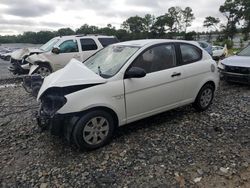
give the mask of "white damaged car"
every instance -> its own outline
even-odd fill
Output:
[[[192,104],[197,110],[202,111],[206,110],[212,103],[219,80],[219,76],[216,64],[209,54],[199,46],[196,42],[192,42],[173,40],[138,40],[114,44],[107,47],[100,51],[83,63],[73,59],[67,66],[45,78],[42,86],[38,94],[37,99],[42,103],[37,117],[38,123],[41,128],[49,128],[52,134],[63,135],[70,141],[74,143],[81,149],[96,149],[108,143],[111,139],[116,127],[124,125],[156,114],[185,105]]]
[[[229,82],[235,82],[239,83],[250,84],[250,46],[248,46],[236,55],[234,56],[229,57],[219,62],[218,66],[221,73],[221,78]]]

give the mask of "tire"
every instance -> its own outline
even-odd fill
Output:
[[[115,128],[114,121],[110,113],[107,112],[102,110],[95,110],[87,113],[82,116],[76,124],[73,131],[73,138],[74,142],[80,150],[85,150],[83,149],[91,150],[99,148],[105,145],[110,142],[111,139]]]
[[[39,64],[39,67],[35,70],[33,74],[38,74],[42,76],[43,77],[45,77],[52,73],[52,70],[50,66],[46,64]]]
[[[205,84],[200,90],[193,105],[196,110],[201,112],[204,111],[209,108],[209,107],[212,103],[214,97],[214,93],[215,89],[213,85],[211,84]]]

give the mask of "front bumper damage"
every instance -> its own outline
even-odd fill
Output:
[[[219,69],[220,75],[221,75],[221,79],[231,82],[240,83],[246,84],[250,84],[250,74],[247,74],[237,73],[225,71],[224,69]]]
[[[39,127],[41,131],[49,131],[52,135],[66,138],[66,140],[70,143],[72,142],[71,137],[74,127],[74,126],[79,119],[79,115],[77,114],[56,114],[52,116],[50,116],[47,114],[43,113],[43,110],[42,112],[41,109],[37,112],[36,118],[38,126]]]
[[[61,89],[55,88],[57,89],[51,88],[50,90],[46,91],[46,92],[40,99],[41,103],[40,108],[36,116],[37,123],[40,129],[40,130],[44,131],[45,130],[49,130],[52,135],[59,136],[64,136],[69,142],[70,140],[72,131],[78,116],[75,115],[77,114],[60,114],[56,112],[60,109],[60,108],[66,104],[67,100],[64,95],[64,94]]]
[[[22,75],[23,74],[27,74],[29,73],[29,69],[25,69],[21,66],[24,65],[28,64],[29,63],[24,60],[26,59],[21,60],[17,60],[12,58],[10,60],[11,66],[8,67],[8,70],[14,74]]]

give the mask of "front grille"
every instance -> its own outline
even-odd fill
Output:
[[[228,72],[236,73],[243,74],[250,74],[250,68],[243,67],[229,66],[225,66],[225,71]]]
[[[250,79],[246,77],[238,77],[230,76],[226,76],[226,80],[233,82],[244,83],[248,83],[249,84],[250,83]]]

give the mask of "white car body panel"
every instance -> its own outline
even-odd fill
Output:
[[[65,96],[67,100],[66,104],[57,111],[58,114],[64,114],[84,111],[96,107],[105,107],[115,111],[119,121],[119,126],[171,109],[194,102],[197,95],[202,86],[209,81],[213,82],[217,88],[219,80],[219,76],[215,62],[207,52],[201,48],[199,46],[197,42],[191,42],[175,40],[139,40],[137,41],[130,41],[117,44],[120,45],[139,46],[141,47],[125,64],[116,75],[108,79],[104,79],[90,70],[84,65],[76,60],[72,60],[67,66],[45,78],[44,82],[39,92],[37,99],[39,100],[43,93],[48,89],[54,87],[66,87],[75,85],[94,84],[99,84],[92,87],[86,88],[73,93],[68,94]],[[179,42],[196,45],[203,53],[203,57],[200,61],[155,72],[149,73],[144,78],[136,78],[124,79],[124,74],[127,69],[134,60],[142,51],[155,44],[168,43]],[[174,72],[182,74],[177,77],[171,77]]]
[[[175,72],[182,72],[182,68],[178,67],[173,68],[151,73],[142,78],[136,79],[125,79],[124,81],[126,101],[127,115],[127,119],[128,123],[142,118],[148,115],[154,114],[165,110],[178,105],[181,100],[182,96],[181,88],[183,87],[183,83],[180,77],[176,77],[172,78],[171,75]],[[166,96],[168,96],[166,101]],[[151,97],[154,96],[154,99]]]
[[[246,67],[250,68],[250,56],[240,56],[234,55],[236,56],[232,56],[225,59],[220,62],[224,65],[232,66],[241,67]]]

